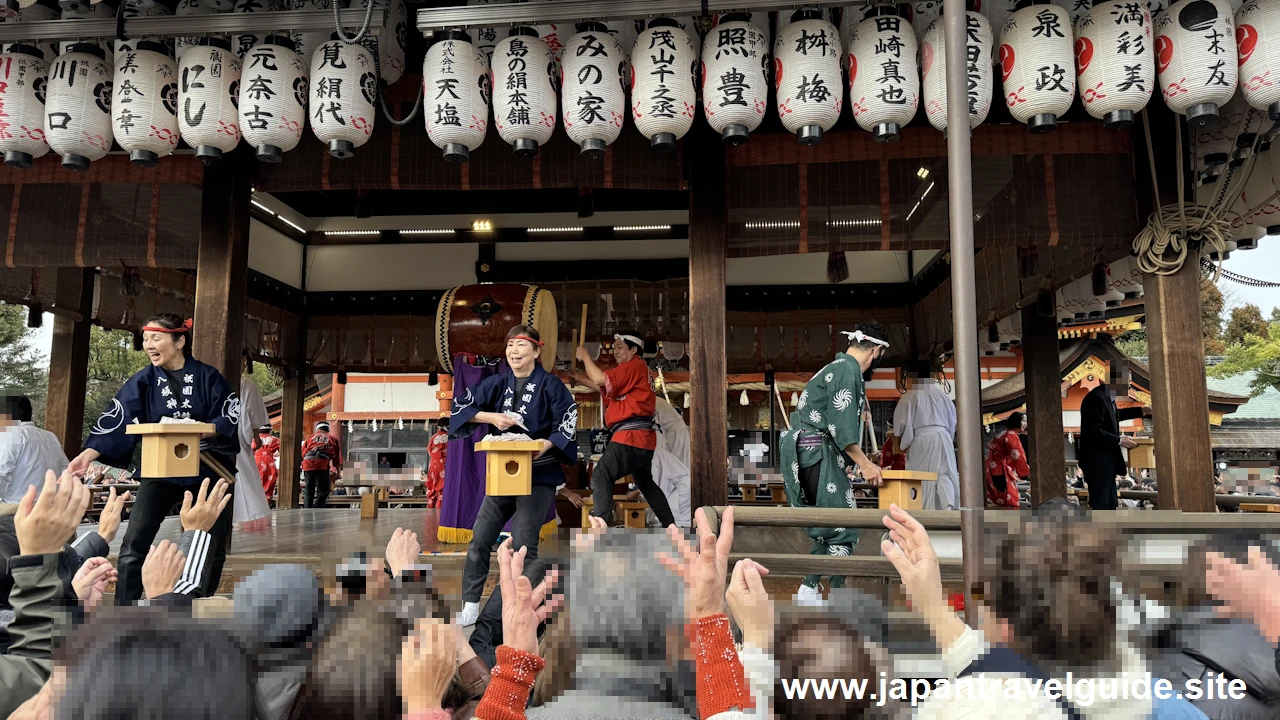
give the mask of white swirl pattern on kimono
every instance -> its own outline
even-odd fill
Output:
[[[846,556],[850,554],[850,548],[846,545],[829,545],[828,548],[829,555],[836,556]]]
[[[559,425],[558,432],[567,438],[572,438],[576,432],[577,418],[577,408],[576,405],[566,411]]]
[[[117,399],[113,399],[111,405],[103,412],[94,426],[91,431],[91,435],[108,435],[119,429],[125,422],[125,411],[121,402]]]
[[[821,414],[816,410],[811,410],[809,414],[808,418],[812,423],[817,424],[822,422],[823,418]]]
[[[802,392],[797,404],[797,410],[802,410],[806,406],[807,400],[807,389]]]
[[[828,482],[826,486],[827,492],[834,494],[837,490],[837,486],[832,482]]]
[[[241,402],[234,392],[228,395],[223,407],[223,417],[238,425],[241,414]]]
[[[824,378],[824,381],[828,383],[832,381],[834,377],[834,373],[827,373]]]
[[[833,406],[838,410],[842,412],[846,410],[852,403],[852,393],[848,388],[844,388],[837,392],[833,399]]]
[[[452,412],[456,414],[463,410],[472,406],[475,401],[473,395],[472,389],[468,388],[466,392],[466,395],[460,400],[456,398],[454,399]]]

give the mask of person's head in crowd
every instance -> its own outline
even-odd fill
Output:
[[[315,434],[328,434],[330,431],[330,427],[329,423],[324,421],[320,421],[315,424],[314,429]]]
[[[203,720],[257,717],[254,696],[255,669],[251,653],[234,633],[211,623],[180,617],[163,608],[121,608],[97,615],[77,632],[79,639],[67,644],[74,646],[60,650],[60,666],[65,669],[65,682],[55,683],[57,720],[176,718]]]
[[[1107,528],[1071,517],[1077,510],[1056,502],[1048,508],[1041,507],[1036,516],[1002,531],[993,531],[987,536],[985,601],[989,619],[984,631],[996,642],[1010,647],[1032,662],[1051,671],[1089,671],[1113,661],[1117,644],[1117,603],[1111,589],[1111,580],[1119,576],[1119,541]]]
[[[403,709],[398,683],[399,655],[404,636],[404,629],[394,616],[380,610],[375,602],[365,600],[358,603],[332,627],[316,649],[304,684],[289,715],[290,720],[399,720]]]
[[[853,624],[831,615],[810,613],[782,619],[775,633],[775,658],[779,678],[844,678],[867,679],[871,685],[878,682],[880,668],[875,667],[872,654],[863,637]],[[788,698],[779,684],[774,692],[774,711],[778,720],[840,720],[865,717],[873,704],[868,692],[861,698],[846,699],[838,694],[836,699]]]
[[[531,701],[533,706],[541,706],[562,695],[572,687],[572,678],[578,659],[577,647],[572,634],[568,608],[559,612],[547,622],[544,633],[540,641],[540,655],[546,663],[544,670],[539,675],[533,687]]]
[[[1206,556],[1210,553],[1217,553],[1228,559],[1241,564],[1248,564],[1251,547],[1261,549],[1262,555],[1274,565],[1280,568],[1280,552],[1273,543],[1261,534],[1235,532],[1211,535],[1204,540],[1194,543],[1188,548],[1186,561],[1182,566],[1182,575],[1179,584],[1178,604],[1187,607],[1203,607],[1217,605],[1210,594],[1207,585],[1208,564]]]
[[[1024,413],[1018,411],[1009,415],[1003,422],[1003,426],[1009,431],[1015,433],[1020,433],[1026,429],[1026,421]]]
[[[511,328],[507,333],[505,357],[513,373],[519,377],[523,377],[532,372],[539,360],[543,345],[538,330],[530,326],[518,325]]]
[[[32,422],[33,412],[31,401],[26,395],[5,391],[0,393],[0,430],[26,422]]]
[[[176,371],[182,367],[186,358],[191,356],[191,343],[192,323],[178,315],[171,313],[158,313],[147,320],[142,329],[143,349],[154,366]]]
[[[869,321],[859,324],[853,332],[841,331],[848,339],[846,354],[857,360],[865,380],[869,378],[876,368],[882,363],[889,349],[889,335],[886,329],[876,321]]]
[[[615,333],[612,351],[617,364],[622,364],[642,355],[644,346],[642,336],[634,330],[624,328],[619,330]]]

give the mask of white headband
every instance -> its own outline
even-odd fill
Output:
[[[848,331],[839,331],[850,339],[850,344],[868,342],[888,348],[891,345],[886,341],[866,335],[861,330],[852,332]]]
[[[642,339],[632,335],[621,335],[615,334],[613,339],[620,341],[627,341],[642,348],[644,347],[644,343]]]

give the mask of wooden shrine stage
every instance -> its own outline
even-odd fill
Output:
[[[218,592],[230,594],[236,582],[265,565],[285,563],[305,564],[329,579],[336,564],[361,549],[374,557],[382,557],[385,545],[398,526],[416,531],[423,549],[422,562],[431,564],[436,584],[445,595],[458,598],[468,545],[440,543],[436,541],[439,511],[434,509],[381,509],[377,519],[361,520],[359,508],[276,510],[257,527],[236,527]],[[801,530],[788,528],[742,527],[735,534],[734,554],[753,555],[787,553],[808,555],[811,543]],[[542,557],[568,558],[573,531],[562,526],[557,533],[539,543]],[[790,597],[798,585],[798,578],[772,575],[766,579],[770,592],[780,597]],[[182,531],[177,516],[165,520],[154,542],[178,540]],[[853,553],[859,555],[878,555],[879,533],[867,532]],[[111,546],[111,558],[114,563],[128,525],[124,522]],[[486,595],[497,577],[497,562],[494,558]],[[884,582],[867,579],[867,584],[883,587]],[[94,527],[86,524],[81,531],[91,531]],[[863,585],[851,577],[850,585]]]

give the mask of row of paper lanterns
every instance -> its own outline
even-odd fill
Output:
[[[657,149],[670,149],[693,126],[701,87],[704,117],[729,143],[743,142],[764,118],[771,79],[776,92],[775,106],[785,127],[806,143],[818,142],[840,117],[844,103],[841,32],[814,9],[780,22],[771,53],[765,14],[721,15],[698,61],[699,36],[674,19],[656,19],[637,35],[629,56],[616,41],[631,23],[581,25],[577,34],[562,40],[556,26],[515,29],[486,55],[485,31],[438,33],[423,62],[425,129],[449,160],[462,161],[483,142],[492,116],[501,138],[521,154],[534,154],[560,123],[586,153],[599,153],[619,136],[627,114]],[[49,69],[49,108],[42,107],[41,50],[31,45],[11,46],[1,61],[22,71],[2,91],[12,128],[0,127],[0,147],[13,164],[22,164],[52,148],[73,168],[103,156],[114,138],[143,165],[172,152],[180,135],[207,158],[234,147],[241,134],[270,162],[297,145],[307,123],[337,157],[349,156],[372,132],[378,75],[366,65],[375,60],[388,83],[402,75],[407,21],[403,0],[394,0],[384,27],[384,41],[372,53],[344,43],[308,37],[180,40],[176,64],[158,38],[123,42],[112,69],[101,41],[67,44]],[[1192,117],[1213,113],[1234,94],[1240,76],[1247,101],[1280,117],[1280,87],[1266,79],[1280,68],[1280,20],[1280,3],[1248,0],[1233,21],[1228,0],[1180,0],[1153,20],[1138,3],[1102,2],[1075,19],[1057,4],[1031,4],[1008,15],[997,52],[988,20],[978,12],[967,12],[970,125],[977,126],[989,112],[996,52],[1009,112],[1034,130],[1050,129],[1079,94],[1091,115],[1122,126],[1149,101],[1158,64],[1161,91],[1172,109]],[[923,102],[928,119],[937,129],[946,129],[945,50],[940,19],[927,25],[917,49],[915,33],[897,7],[880,6],[846,32],[850,106],[857,123],[883,140],[893,139]],[[261,0],[236,0],[231,10],[252,13]],[[178,109],[204,108],[214,121]],[[216,82],[186,82],[204,71]],[[197,0],[182,0],[189,13]]]
[[[52,149],[68,168],[82,169],[105,156],[116,141],[138,165],[151,166],[175,150],[181,137],[207,162],[235,148],[242,138],[256,149],[260,160],[273,162],[298,145],[306,126],[339,157],[347,157],[370,136],[374,127],[379,80],[391,84],[403,74],[408,19],[403,0],[390,0],[380,36],[369,35],[358,44],[323,39],[327,34],[302,33],[177,39],[178,59],[159,37],[108,43],[96,40],[63,43],[52,63],[45,64],[45,48],[33,43],[11,44],[0,57],[0,144],[7,164],[23,168]],[[265,8],[260,0],[236,0],[235,5],[196,5],[202,0],[182,0],[178,13],[254,12]],[[34,5],[21,11],[28,21],[51,9],[48,5]],[[319,8],[330,0],[298,0]]]

